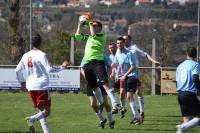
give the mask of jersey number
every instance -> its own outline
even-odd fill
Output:
[[[180,78],[181,82],[185,82],[187,79],[187,70],[186,69],[182,69],[181,72]]]
[[[33,67],[32,58],[33,57],[29,57],[28,60],[28,67],[31,68]]]

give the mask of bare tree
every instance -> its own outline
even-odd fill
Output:
[[[9,5],[9,34],[10,40],[9,51],[11,62],[12,64],[16,64],[21,56],[24,52],[23,43],[24,42],[22,37],[20,37],[19,27],[20,21],[20,0],[7,0],[7,1]]]

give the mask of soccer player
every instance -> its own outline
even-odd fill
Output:
[[[115,95],[113,90],[110,88],[109,87],[108,83],[108,79],[103,56],[104,56],[104,49],[106,42],[106,38],[105,34],[101,32],[102,30],[102,24],[98,21],[92,21],[94,22],[89,22],[90,35],[83,34],[80,33],[81,27],[80,21],[75,35],[75,40],[78,41],[86,41],[85,51],[84,55],[84,59],[85,63],[83,67],[85,73],[85,77],[88,84],[89,88],[93,90],[94,92],[95,97],[96,97],[100,104],[100,108],[102,111],[104,103],[103,97],[99,88],[98,87],[97,79],[98,79],[100,83],[105,89],[107,93],[111,100],[111,102],[115,104],[116,106],[118,103],[118,101],[116,101]]]
[[[37,35],[33,36],[32,41],[33,49],[23,55],[19,63],[15,69],[18,81],[21,83],[21,89],[23,89],[27,88],[31,98],[34,105],[39,111],[37,114],[27,117],[26,116],[27,123],[29,127],[31,133],[35,132],[34,126],[34,122],[39,121],[42,127],[44,133],[50,133],[50,132],[46,118],[50,115],[51,105],[51,101],[48,89],[49,81],[48,73],[51,72],[58,72],[62,70],[67,67],[68,63],[67,61],[64,61],[62,65],[60,66],[55,67],[51,66],[47,58],[46,54],[42,51],[40,49],[41,44],[42,40],[41,36],[39,34],[35,34]],[[26,81],[23,74],[24,69],[27,74],[27,76]]]
[[[99,105],[97,103],[96,97],[95,97],[93,92],[92,89],[90,89],[87,85],[87,89],[86,91],[90,101],[90,105],[93,109],[96,114],[96,115],[100,121],[99,127],[100,126],[103,130],[105,126],[105,125],[107,121],[106,117],[105,119],[101,111],[100,110]],[[111,107],[108,102],[107,98],[107,94],[105,90],[99,82],[98,87],[98,89],[99,87],[101,91],[103,96],[104,101],[104,105],[107,113],[109,124],[110,129],[114,129],[115,121],[114,122],[111,110]],[[85,79],[85,76],[84,69],[82,68],[84,64],[84,59],[82,59],[80,67],[81,67],[81,74]]]
[[[120,79],[118,71],[118,67],[116,66],[112,66],[115,58],[115,56],[117,49],[116,43],[113,42],[108,44],[108,49],[110,54],[107,59],[108,65],[111,69],[110,78],[111,79],[110,82],[110,86],[115,90],[117,91],[120,87]],[[122,107],[120,107],[121,113],[121,118],[123,118],[125,113],[126,113],[125,104],[125,99],[121,99],[120,98]],[[120,105],[117,106],[117,107],[113,105],[112,113],[115,114],[119,113],[118,112],[118,108]]]
[[[200,103],[197,97],[197,90],[200,90],[200,80],[199,82],[200,67],[199,63],[195,61],[195,59],[197,56],[197,51],[195,47],[188,47],[187,52],[187,56],[185,61],[184,61],[177,67],[176,72],[176,77],[178,96],[178,100],[180,107],[183,119],[183,123],[181,125],[177,125],[177,132],[175,133],[184,133],[189,129],[199,125],[200,121]]]
[[[126,91],[126,93],[129,105],[130,105],[132,113],[133,113],[133,118],[131,121],[132,124],[133,120],[135,124],[141,124],[141,117],[137,109],[137,104],[134,99],[133,95],[135,94],[137,87],[138,69],[136,65],[135,64],[135,59],[133,55],[130,51],[125,48],[125,40],[121,37],[120,36],[117,40],[117,43],[118,51],[115,56],[115,60],[114,63],[118,64],[120,69],[119,68],[121,76],[120,79],[120,90],[122,86]]]
[[[145,52],[139,48],[136,44],[132,44],[131,42],[131,38],[132,39],[130,35],[124,35],[123,37],[125,40],[125,46],[128,50],[132,52],[135,57],[136,61],[134,62],[137,64],[135,64],[137,68],[139,67],[139,63],[138,56],[139,55],[143,57],[146,57],[150,62],[160,65],[160,62],[159,62],[155,60],[146,52]],[[138,78],[138,83],[137,83],[138,85],[136,94],[138,95],[138,101],[140,113],[143,119],[144,119],[144,99],[141,88],[141,82]]]

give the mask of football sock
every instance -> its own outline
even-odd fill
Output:
[[[103,104],[104,102],[101,90],[99,89],[101,88],[96,88],[96,90],[93,90],[93,94],[94,94],[97,100],[100,104]]]
[[[42,118],[41,120],[40,118],[40,123],[44,133],[50,133],[49,126],[48,128],[48,123],[46,119],[47,118]]]
[[[30,117],[30,121],[33,122],[37,121],[43,118],[44,118],[44,111],[41,111],[36,114]]]
[[[113,121],[113,117],[112,112],[107,112],[107,114],[109,122],[112,122]]]
[[[132,100],[129,104],[131,108],[131,110],[134,116],[134,118],[140,118],[140,115],[137,109],[137,103],[136,102]]]
[[[181,124],[181,126],[184,131],[199,125],[199,119],[197,118],[193,118],[193,119],[185,123]]]
[[[138,95],[138,102],[140,111],[140,115],[143,111],[144,113],[144,97],[143,96],[139,97]]]
[[[96,114],[97,116],[100,121],[103,121],[105,119],[100,111],[97,113]]]
[[[108,95],[111,100],[111,102],[113,106],[113,108],[117,108],[117,106],[119,103],[117,98],[114,93],[113,89],[110,89],[106,90],[106,91]]]

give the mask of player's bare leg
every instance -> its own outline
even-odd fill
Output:
[[[98,118],[100,122],[99,126],[100,126],[103,130],[107,121],[107,119],[103,117],[102,112],[101,113],[98,103],[97,105],[97,101],[95,97],[96,96],[91,96],[89,97],[90,101],[90,105],[96,114],[96,115]]]

